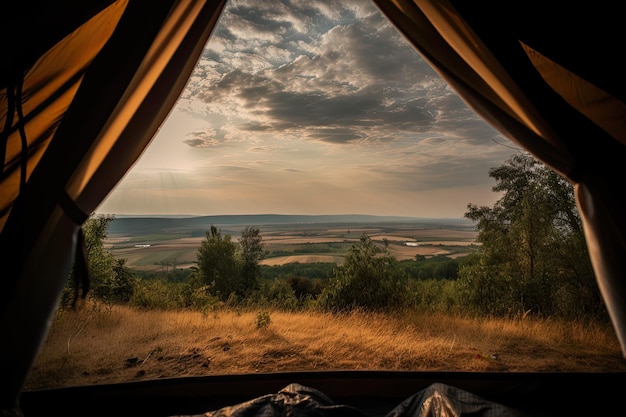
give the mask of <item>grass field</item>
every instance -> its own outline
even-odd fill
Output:
[[[270,372],[338,370],[414,370],[524,372],[625,372],[626,365],[612,327],[580,323],[525,318],[513,319],[474,319],[408,311],[390,315],[358,312],[340,315],[311,311],[301,312],[218,310],[205,314],[199,312],[143,311],[117,306],[106,308],[101,306],[80,311],[60,311],[53,323],[51,330],[26,383],[26,389],[35,389],[189,376]]]

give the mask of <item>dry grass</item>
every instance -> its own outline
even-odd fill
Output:
[[[259,311],[222,310],[204,314],[198,312],[140,311],[122,306],[103,311],[59,312],[27,382],[26,389],[120,382],[171,377],[282,371],[368,369],[377,370],[512,371],[564,371],[607,372],[626,371],[626,364],[612,329],[582,324],[532,320],[474,319],[408,312],[401,315],[358,313],[339,315],[316,312],[287,313],[270,311],[271,324],[258,328]]]

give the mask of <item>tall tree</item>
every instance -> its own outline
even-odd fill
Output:
[[[244,290],[248,292],[257,288],[259,279],[261,275],[259,263],[264,258],[264,251],[260,229],[252,226],[248,226],[243,229],[239,243],[242,263],[241,268],[241,277]]]
[[[574,197],[573,186],[563,178],[528,154],[523,153],[512,156],[501,166],[491,169],[489,175],[497,181],[492,190],[502,193],[502,197],[491,207],[480,207],[469,203],[465,217],[476,221],[481,250],[459,273],[461,287],[465,292],[465,299],[473,306],[484,312],[502,314],[513,311],[532,311],[539,314],[601,314],[604,309],[591,266]]]
[[[126,265],[127,259],[123,258],[121,259],[116,259],[113,269],[114,274],[111,291],[111,297],[113,301],[121,303],[128,303],[132,297],[136,280],[135,276],[129,267]]]
[[[206,238],[202,241],[197,254],[197,259],[198,271],[200,278],[208,287],[209,291],[221,299],[225,301],[233,294],[240,296],[244,293],[245,289],[240,278],[239,269],[239,264],[237,250],[238,248],[236,243],[232,242],[230,234],[222,235],[220,229],[213,225],[210,228],[206,233]]]

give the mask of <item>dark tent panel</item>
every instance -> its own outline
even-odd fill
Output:
[[[22,386],[46,334],[76,253],[80,253],[81,226],[142,154],[176,102],[221,13],[225,0],[108,0],[48,2],[25,0],[4,3],[4,17],[0,32],[5,42],[0,54],[0,153],[4,165],[0,182],[0,251],[3,261],[0,298],[0,405],[4,415],[42,413],[140,415],[196,414],[278,393],[293,384],[318,391],[336,404],[364,405],[370,400],[384,414],[403,401],[438,382],[472,394],[488,402],[503,402],[514,408],[547,411],[549,415],[606,413],[621,406],[619,389],[624,385],[624,374],[507,374],[357,373],[250,375],[71,388],[22,393]],[[626,358],[626,224],[620,191],[625,178],[626,140],[622,47],[625,29],[620,4],[608,2],[576,3],[551,7],[537,0],[502,2],[447,0],[374,0],[378,7],[471,107],[496,128],[573,183],[594,270],[618,338]]]
[[[358,415],[395,417],[442,416],[542,417],[555,416],[611,415],[620,401],[620,394],[626,378],[623,374],[569,373],[519,373],[335,371],[319,372],[228,375],[169,379],[24,392],[21,399],[24,415],[59,414],[70,417],[84,415],[87,411],[90,416],[192,416],[207,413],[212,417],[231,415],[243,416],[304,415],[329,416]],[[423,414],[418,414],[419,404],[427,406],[429,397],[438,397],[436,401],[456,403],[456,412]],[[286,399],[282,390],[292,384],[301,386]],[[405,403],[403,414],[397,409]]]

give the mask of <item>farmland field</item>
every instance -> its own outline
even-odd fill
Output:
[[[427,256],[444,255],[452,258],[467,255],[475,244],[477,233],[470,223],[454,219],[434,221],[419,220],[396,222],[382,220],[378,223],[373,221],[332,223],[314,222],[300,223],[232,224],[216,225],[223,235],[231,235],[233,241],[237,241],[243,228],[248,225],[259,227],[267,256],[261,261],[262,265],[278,265],[289,263],[333,262],[341,265],[345,253],[365,234],[382,246],[385,239],[392,255],[399,260],[412,259],[417,255]],[[167,267],[188,268],[195,265],[197,252],[211,225],[195,225],[191,227],[165,228],[155,220],[153,227],[146,225],[140,229],[129,227],[125,230],[118,227],[109,233],[105,246],[118,258],[126,258],[128,268],[144,271],[156,271]]]

